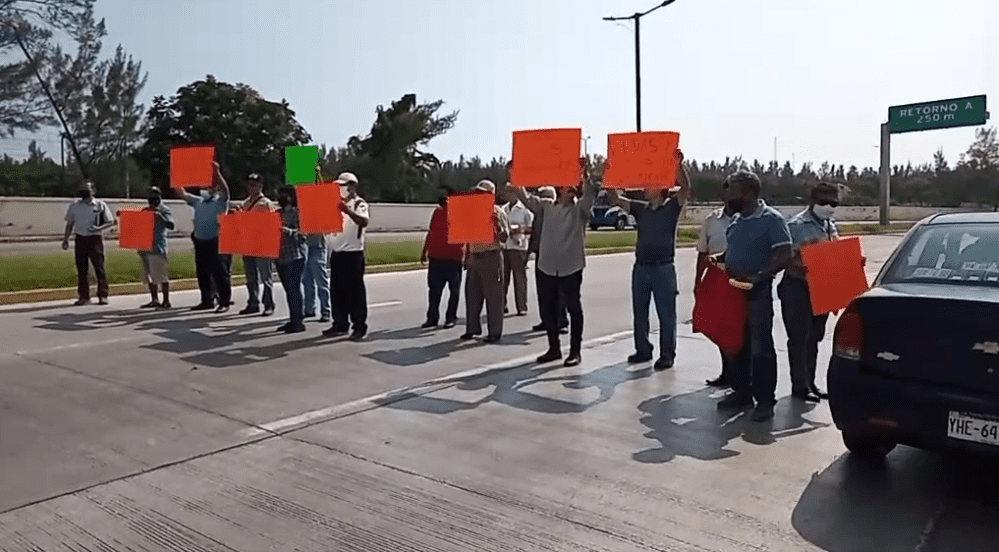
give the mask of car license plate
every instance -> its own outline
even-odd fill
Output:
[[[999,446],[999,418],[962,412],[950,411],[948,425],[948,437],[990,445]]]

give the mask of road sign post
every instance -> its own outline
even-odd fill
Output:
[[[889,108],[888,121],[881,125],[880,205],[880,224],[887,226],[890,222],[889,210],[890,206],[890,138],[892,134],[937,129],[983,125],[990,118],[986,106],[986,95],[979,95],[943,100],[894,106]]]

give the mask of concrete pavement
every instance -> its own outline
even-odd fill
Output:
[[[622,361],[632,351],[628,255],[591,257],[584,278],[587,346],[582,367],[536,366],[530,360],[544,349],[544,336],[529,331],[537,316],[508,317],[504,342],[496,347],[458,341],[462,329],[421,331],[426,291],[422,272],[369,276],[371,338],[362,344],[320,338],[318,325],[291,337],[272,332],[281,319],[138,310],[145,297],[114,297],[110,307],[67,308],[64,303],[0,308],[5,338],[0,348],[0,550],[969,550],[997,543],[993,470],[970,461],[955,465],[915,450],[899,448],[881,471],[850,461],[825,407],[791,403],[779,314],[774,320],[781,353],[780,401],[773,424],[752,424],[742,416],[722,416],[713,408],[717,395],[702,384],[718,370],[718,350],[682,323],[677,367],[661,374]],[[690,319],[693,250],[678,251],[680,321]],[[899,238],[865,237],[870,271],[877,270]],[[197,292],[179,292],[173,305],[195,304]]]

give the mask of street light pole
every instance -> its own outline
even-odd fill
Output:
[[[636,119],[637,131],[641,132],[642,128],[641,123],[641,83],[640,60],[640,18],[658,9],[667,6],[677,0],[665,0],[660,4],[644,12],[622,17],[604,17],[603,20],[608,21],[634,20],[635,28],[635,58],[636,76],[635,80],[636,84]]]

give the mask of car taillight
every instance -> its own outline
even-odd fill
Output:
[[[850,304],[840,317],[835,329],[834,339],[833,354],[839,357],[857,361],[861,359],[864,344],[863,333],[863,322],[858,308],[855,302]]]

